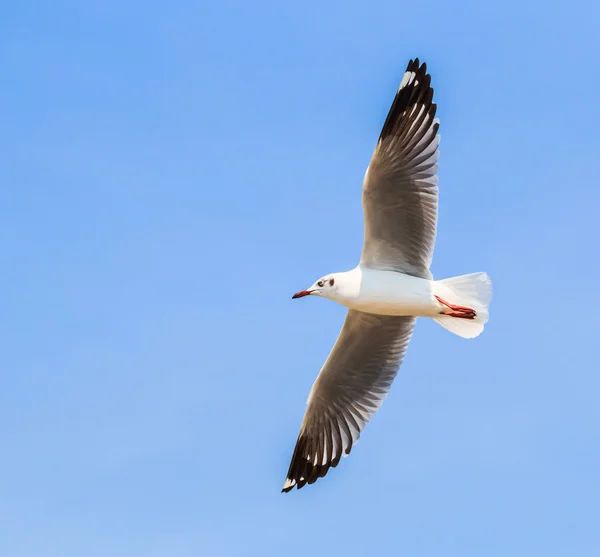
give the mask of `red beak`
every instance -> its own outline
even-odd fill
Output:
[[[298,292],[292,296],[292,299],[295,299],[303,297],[310,295],[313,291],[314,290],[304,290],[299,292]]]

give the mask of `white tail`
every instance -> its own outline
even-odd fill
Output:
[[[492,298],[492,285],[490,277],[485,272],[479,272],[435,281],[433,290],[434,294],[450,304],[472,308],[476,313],[475,319],[467,319],[441,315],[434,318],[436,322],[453,333],[464,338],[474,338],[482,332],[489,317],[488,309]]]

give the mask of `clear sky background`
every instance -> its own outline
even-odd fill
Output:
[[[596,557],[600,554],[600,366],[597,355],[600,298],[598,161],[600,10],[597,2],[396,2],[255,1],[187,2],[73,1],[4,3],[0,23],[0,443],[0,554],[4,557],[154,557],[239,556]],[[345,311],[330,301],[289,299],[324,273],[353,268],[362,243],[361,180],[407,61],[416,55],[429,64],[441,121],[440,222],[433,271],[438,278],[485,269],[495,281],[491,318],[483,336],[469,342],[421,320],[392,391],[351,456],[314,485],[284,496],[280,493],[311,385],[338,334]]]

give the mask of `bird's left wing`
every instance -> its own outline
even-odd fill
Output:
[[[337,466],[341,457],[348,455],[371,416],[377,411],[388,392],[400,366],[413,332],[416,319],[412,317],[382,316],[350,310],[337,340],[328,358],[311,389],[304,418],[286,479],[282,491],[287,492],[295,486],[299,488],[324,476],[331,467]]]
[[[425,278],[432,278],[429,269],[431,263],[436,233],[438,204],[437,165],[439,137],[438,132],[439,123],[435,118],[436,106],[433,102],[433,89],[430,84],[431,80],[424,64],[420,65],[418,59],[409,63],[386,120],[363,183],[363,203],[365,223],[365,233],[361,264],[373,268],[397,271]]]

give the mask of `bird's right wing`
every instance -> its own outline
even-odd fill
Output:
[[[371,416],[377,411],[388,392],[400,366],[413,332],[416,317],[381,316],[350,310],[337,340],[326,362],[311,389],[304,418],[283,489],[286,493],[296,485],[299,489],[307,483],[311,484],[326,474],[330,467],[336,467],[341,457],[348,455]]]

